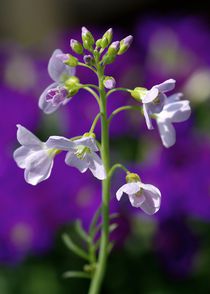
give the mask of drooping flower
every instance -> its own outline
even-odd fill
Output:
[[[85,136],[84,136],[80,139],[73,141],[74,145],[72,149],[67,154],[65,160],[66,164],[72,166],[76,167],[79,171],[83,173],[87,171],[87,169],[91,169],[90,170],[95,177],[101,180],[105,179],[106,175],[104,167],[101,159],[97,154],[96,152],[99,151],[93,136],[89,135]]]
[[[121,187],[117,190],[116,197],[119,202],[124,192],[128,195],[130,202],[133,207],[141,208],[144,212],[150,215],[151,215],[155,213],[159,210],[161,201],[161,194],[159,190],[159,189],[152,185],[142,183],[138,175],[133,173],[129,173],[126,177],[126,181],[128,182]]]
[[[56,154],[61,150],[69,150],[71,147],[71,141],[63,137],[53,136],[48,139],[46,143],[40,141],[37,137],[24,127],[20,125],[17,125],[18,128],[17,133],[17,138],[19,142],[22,146],[15,150],[14,155],[14,159],[19,167],[25,169],[24,175],[26,181],[30,184],[35,185],[46,179],[50,176],[53,165],[53,161]],[[56,142],[55,146],[59,146],[60,150],[53,147],[52,140]]]
[[[161,139],[164,146],[168,148],[175,144],[176,138],[176,134],[175,129],[172,123],[182,122],[187,120],[190,116],[191,112],[190,104],[188,100],[179,100],[182,95],[180,92],[169,97],[163,108],[161,112],[156,114],[156,119]]]
[[[75,68],[69,66],[65,64],[65,62],[68,58],[69,57],[60,50],[61,49],[56,49],[53,53],[49,61],[48,66],[48,72],[54,83],[53,83],[47,87],[41,95],[39,99],[39,106],[45,113],[49,114],[57,110],[58,109],[60,105],[65,105],[70,99],[68,96],[68,92],[64,84],[65,80],[74,75],[75,73]]]
[[[175,85],[175,80],[171,79],[169,79],[162,83],[154,86],[146,93],[146,95],[142,97],[143,109],[144,114],[146,122],[148,129],[153,129],[152,121],[151,120],[151,116],[152,114],[161,112],[166,101],[167,97],[165,93],[174,89]]]

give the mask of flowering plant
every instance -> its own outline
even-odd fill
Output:
[[[54,82],[41,94],[39,101],[39,107],[47,114],[53,113],[60,107],[65,105],[82,89],[88,91],[96,100],[99,110],[89,130],[85,130],[84,134],[71,138],[67,138],[59,136],[50,136],[46,142],[42,142],[33,134],[23,126],[18,125],[17,138],[21,146],[14,153],[14,158],[18,166],[25,170],[25,180],[30,184],[35,185],[48,178],[52,170],[54,158],[62,152],[66,152],[65,163],[70,166],[76,167],[82,174],[89,169],[93,176],[102,181],[102,194],[101,205],[94,215],[88,231],[84,230],[81,223],[77,223],[77,232],[86,244],[85,249],[74,243],[68,234],[64,234],[63,238],[68,248],[88,262],[81,271],[70,271],[65,273],[64,277],[78,277],[91,279],[89,294],[99,293],[105,272],[108,255],[113,245],[109,239],[110,232],[115,228],[115,224],[110,224],[110,220],[117,217],[109,212],[111,178],[116,169],[121,168],[126,173],[126,182],[116,193],[116,197],[119,202],[124,192],[128,195],[130,202],[133,207],[141,208],[145,213],[151,215],[159,211],[161,200],[161,194],[158,188],[150,184],[143,183],[138,175],[130,171],[119,162],[111,166],[110,161],[109,127],[113,118],[122,111],[129,110],[136,110],[145,117],[147,128],[153,129],[152,119],[156,120],[162,142],[165,147],[171,147],[175,142],[175,130],[172,123],[184,121],[189,117],[191,111],[188,100],[180,100],[182,95],[178,93],[167,97],[166,93],[174,89],[176,80],[170,79],[158,85],[153,86],[150,90],[140,87],[133,89],[115,87],[116,83],[114,77],[105,75],[106,66],[112,64],[118,56],[124,54],[130,47],[133,37],[129,36],[120,41],[112,42],[113,34],[112,29],[107,30],[101,38],[96,41],[90,31],[82,27],[82,43],[76,40],[70,40],[70,46],[73,52],[83,56],[83,62],[73,55],[64,53],[59,49],[55,50],[49,61],[48,70],[50,76]],[[110,115],[107,110],[107,100],[115,91],[124,91],[137,101],[137,105],[127,105],[117,108]],[[77,66],[85,67],[92,71],[97,76],[98,84],[82,84],[76,74]],[[99,120],[101,121],[101,138],[100,143],[96,138],[94,130]],[[99,222],[100,216],[103,221]]]

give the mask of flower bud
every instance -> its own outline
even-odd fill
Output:
[[[120,48],[118,52],[118,55],[121,55],[126,52],[129,48],[133,40],[133,37],[130,35],[128,36],[122,40],[121,40],[120,44]]]
[[[136,182],[140,182],[141,180],[138,174],[134,173],[132,173],[128,172],[126,177],[126,181],[127,183]]]
[[[103,82],[103,83],[105,87],[105,88],[109,89],[113,89],[115,87],[116,83],[115,79],[113,77],[109,76],[107,76],[107,78],[106,76]]]
[[[103,39],[99,39],[96,41],[96,45],[99,49],[101,46],[101,40]]]
[[[65,82],[65,86],[68,91],[70,96],[73,96],[74,95],[79,91],[80,87],[80,83],[79,79],[75,76],[74,76],[69,77]]]
[[[118,41],[113,42],[109,47],[108,50],[108,54],[111,55],[115,55],[116,56],[120,48],[120,42]]]
[[[78,54],[82,54],[83,52],[83,48],[81,43],[76,40],[72,39],[70,41],[70,46],[73,51]]]
[[[89,65],[93,65],[94,61],[93,57],[90,55],[85,55],[83,58],[83,59],[85,63],[85,64]]]
[[[78,64],[78,59],[75,57],[69,54],[68,53],[68,58],[64,63],[70,66],[71,67],[76,67]]]
[[[103,62],[103,64],[109,64],[113,63],[117,55],[118,51],[120,47],[120,42],[118,41],[114,42],[109,46],[107,53],[104,56],[102,60]]]
[[[111,27],[110,29],[106,31],[102,38],[102,41],[104,37],[105,38],[108,40],[108,46],[111,42],[113,37],[113,31]]]
[[[94,38],[90,31],[86,30],[88,29],[84,27],[82,27],[82,36],[83,44],[84,48],[90,51],[92,51],[93,48],[92,48],[95,42]]]
[[[110,30],[106,31],[102,38],[100,42],[100,47],[104,49],[111,43],[113,35],[113,33],[112,29],[108,29]]]
[[[143,97],[147,94],[148,90],[146,88],[140,87],[136,87],[132,92],[131,90],[131,95],[135,100],[140,101],[141,101]]]

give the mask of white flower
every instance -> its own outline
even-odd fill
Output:
[[[57,110],[61,105],[64,105],[70,101],[70,97],[68,97],[68,92],[64,85],[64,81],[69,77],[75,75],[75,68],[70,67],[64,63],[65,57],[66,56],[60,49],[56,49],[53,53],[49,61],[48,66],[48,71],[49,75],[52,79],[54,82],[46,88],[39,98],[39,106],[46,114],[50,114]]]
[[[50,176],[53,165],[53,161],[56,154],[61,150],[70,150],[72,142],[69,140],[63,137],[54,136],[50,137],[46,143],[40,141],[37,137],[24,127],[20,125],[17,125],[18,128],[17,133],[17,138],[19,142],[22,146],[15,150],[14,155],[14,159],[19,167],[25,170],[24,174],[26,182],[30,184],[35,185],[46,179]],[[52,140],[58,144],[51,144]]]
[[[85,136],[80,139],[73,141],[74,145],[74,147],[67,154],[65,160],[66,164],[72,166],[76,167],[79,171],[83,173],[87,171],[87,169],[91,169],[90,170],[95,177],[101,180],[105,179],[106,175],[104,167],[101,159],[96,153],[98,150],[97,146],[93,137],[89,136]]]
[[[153,127],[151,119],[151,115],[155,113],[160,113],[162,110],[167,99],[167,97],[165,93],[174,89],[176,81],[173,79],[169,79],[160,84],[153,86],[149,91],[145,91],[143,96],[141,100],[142,100],[143,106],[143,111],[148,129],[153,129]]]
[[[176,138],[176,134],[175,129],[172,123],[182,122],[188,119],[191,113],[190,102],[187,100],[179,100],[182,95],[181,93],[178,93],[171,96],[167,99],[167,103],[164,105],[163,109],[160,113],[156,114],[156,119],[161,139],[164,146],[168,148],[175,144]]]
[[[161,202],[161,193],[158,188],[154,186],[149,184],[145,184],[141,182],[139,177],[135,174],[129,174],[126,178],[134,176],[135,179],[128,183],[123,185],[117,192],[116,197],[119,202],[124,192],[128,195],[130,202],[133,207],[141,208],[144,212],[150,215],[151,215],[155,213],[159,210]]]

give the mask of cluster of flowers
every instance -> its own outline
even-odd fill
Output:
[[[100,180],[104,180],[107,176],[101,159],[96,152],[99,151],[95,137],[93,132],[86,133],[78,138],[69,139],[61,136],[51,136],[45,143],[41,142],[38,138],[21,125],[18,125],[17,139],[22,146],[14,152],[14,158],[19,167],[25,169],[25,180],[30,184],[35,185],[49,177],[51,172],[55,155],[63,151],[68,151],[65,160],[67,165],[74,166],[82,173],[90,169],[93,175]],[[175,130],[172,123],[187,120],[190,114],[190,110],[189,101],[179,99],[183,96],[180,93],[167,97],[165,93],[171,90],[175,87],[175,80],[171,79],[161,84],[154,86],[149,90],[138,87],[129,91],[134,98],[143,105],[143,112],[148,129],[153,129],[151,118],[155,118],[157,122],[161,138],[164,146],[169,147],[175,143]],[[48,71],[50,76],[54,82],[44,91],[39,100],[39,107],[46,113],[51,113],[57,110],[59,106],[64,105],[75,95],[82,86],[75,74],[75,68],[78,63],[78,59],[69,54],[64,54],[60,49],[54,51],[48,65]],[[138,175],[128,171],[126,178],[127,183],[120,188],[116,194],[118,200],[120,200],[123,192],[127,193],[132,206],[140,208],[149,214],[153,214],[159,210],[161,199],[161,193],[155,186],[142,183]],[[132,41],[132,36],[128,36],[120,42],[113,42],[109,47],[107,55],[103,58],[103,62],[108,64],[113,62],[117,54],[121,55],[129,48]],[[79,54],[83,54],[83,47],[77,40],[71,40],[70,45],[73,51]],[[86,42],[92,41],[92,34],[83,26],[82,31],[83,46],[85,47]],[[111,76],[104,79],[104,86],[110,90],[115,87],[115,81]],[[106,41],[112,38],[112,30],[110,29],[104,34]],[[86,65],[92,62],[91,56],[85,55],[84,59]],[[103,37],[100,42],[102,45]]]

